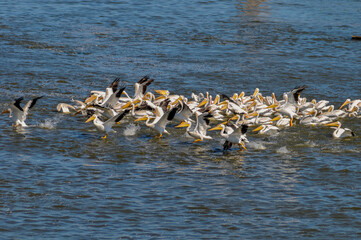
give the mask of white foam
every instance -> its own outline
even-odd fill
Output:
[[[252,149],[261,150],[265,150],[266,148],[266,146],[260,142],[250,142],[246,144],[246,146],[252,148]]]
[[[128,125],[127,125],[126,129],[123,132],[124,135],[127,136],[134,136],[136,133],[140,128],[140,126],[132,123]]]
[[[283,147],[282,147],[276,150],[277,153],[280,154],[286,154],[291,152],[286,148],[288,147],[285,146]]]
[[[58,117],[56,118],[50,118],[44,119],[44,121],[37,125],[40,126],[38,127],[49,129],[55,129],[57,125],[60,121],[60,118]]]

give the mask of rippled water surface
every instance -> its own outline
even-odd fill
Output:
[[[166,89],[190,97],[191,92],[231,93],[244,91],[251,95],[257,86],[265,96],[275,92],[277,97],[296,86],[305,84],[309,87],[301,94],[309,99],[325,99],[339,107],[347,98],[356,99],[361,97],[361,42],[351,40],[351,35],[361,35],[361,1],[286,1],[282,0],[266,1],[76,1],[4,1],[0,3],[0,63],[1,111],[15,98],[24,96],[26,100],[39,95],[44,96],[32,110],[27,122],[31,126],[25,129],[13,129],[8,115],[0,115],[0,235],[7,239],[20,238],[129,239],[278,239],[282,238],[339,239],[356,239],[361,237],[360,118],[342,119],[343,125],[354,130],[357,136],[352,139],[334,140],[330,128],[296,126],[283,130],[277,137],[267,137],[249,133],[248,151],[241,153],[234,147],[226,154],[222,153],[222,140],[213,132],[214,140],[193,144],[181,129],[170,128],[171,135],[159,140],[153,138],[153,132],[127,119],[108,140],[100,139],[92,124],[84,124],[85,118],[56,113],[56,105],[60,102],[71,103],[71,99],[85,99],[91,90],[102,90],[117,76],[128,83],[127,92],[133,93],[132,84],[146,74],[156,79],[149,90]]]

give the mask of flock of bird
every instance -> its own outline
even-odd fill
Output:
[[[102,138],[107,138],[109,134],[114,132],[113,126],[124,122],[125,118],[132,119],[136,122],[145,121],[145,125],[158,133],[155,137],[160,138],[165,134],[169,134],[166,128],[168,123],[172,121],[177,123],[176,128],[186,127],[186,132],[196,142],[213,139],[207,131],[220,131],[220,136],[225,139],[222,149],[227,150],[237,143],[241,151],[246,150],[247,139],[246,134],[249,127],[256,127],[251,131],[260,134],[276,135],[282,128],[291,127],[295,124],[309,125],[313,126],[318,125],[333,127],[333,137],[338,138],[351,137],[355,136],[354,132],[347,128],[342,128],[340,119],[347,117],[360,117],[361,99],[352,100],[348,99],[337,109],[326,100],[317,101],[315,100],[309,101],[299,95],[307,86],[297,87],[283,95],[283,100],[277,100],[274,93],[270,96],[263,96],[257,87],[252,95],[246,96],[244,92],[230,96],[222,94],[214,97],[208,93],[192,94],[189,99],[182,95],[172,94],[167,90],[155,90],[154,94],[146,89],[155,80],[145,76],[135,84],[135,94],[131,97],[125,90],[125,84],[120,83],[120,79],[116,78],[104,91],[91,91],[90,96],[83,101],[73,99],[74,105],[60,102],[57,106],[57,111],[68,114],[88,116],[86,123],[92,121],[97,129],[105,134]],[[9,113],[10,118],[13,122],[13,127],[26,127],[26,119],[29,111],[41,97],[37,97],[29,101],[25,106],[21,108],[22,96],[10,104],[9,108],[1,113]],[[211,128],[211,124],[216,125]]]

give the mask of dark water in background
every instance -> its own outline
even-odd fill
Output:
[[[308,89],[302,94],[309,99],[326,100],[338,107],[346,98],[361,98],[361,41],[351,41],[351,35],[361,35],[361,1],[170,1],[0,1],[0,58],[1,111],[16,97],[23,96],[27,99],[40,95],[45,95],[34,108],[27,122],[31,127],[18,131],[13,129],[7,116],[1,114],[0,129],[0,237],[5,238],[37,238],[115,239],[120,238],[153,239],[267,239],[271,238],[354,239],[361,238],[360,137],[349,140],[333,140],[329,128],[296,126],[282,131],[278,138],[262,137],[249,133],[249,151],[241,154],[235,148],[224,156],[221,151],[222,140],[214,135],[216,140],[195,144],[183,135],[184,131],[170,128],[171,134],[160,141],[152,139],[153,132],[142,126],[125,124],[117,129],[117,134],[106,141],[101,140],[91,124],[84,124],[85,119],[59,114],[55,111],[56,103],[85,98],[91,89],[103,90],[115,76],[119,76],[129,83],[128,92],[133,93],[132,84],[146,74],[156,79],[149,89],[165,89],[188,96],[193,92],[231,93],[244,91],[250,95],[257,86],[265,96],[274,92],[278,96],[298,85],[308,84]],[[341,121],[345,125],[360,135],[360,119],[354,118]]]

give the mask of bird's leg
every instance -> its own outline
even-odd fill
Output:
[[[103,138],[102,136],[102,139],[106,139],[108,135],[107,133]]]
[[[291,128],[293,125],[293,117],[291,117],[290,124]]]
[[[204,140],[200,139],[195,139],[197,140],[193,141],[193,143],[196,143]]]
[[[239,144],[238,144],[240,151],[243,152],[243,150],[241,146],[243,145]]]
[[[246,152],[247,150],[247,149],[242,141],[240,144],[244,149]]]
[[[154,138],[159,138],[159,140],[162,136],[162,134],[154,136]]]

